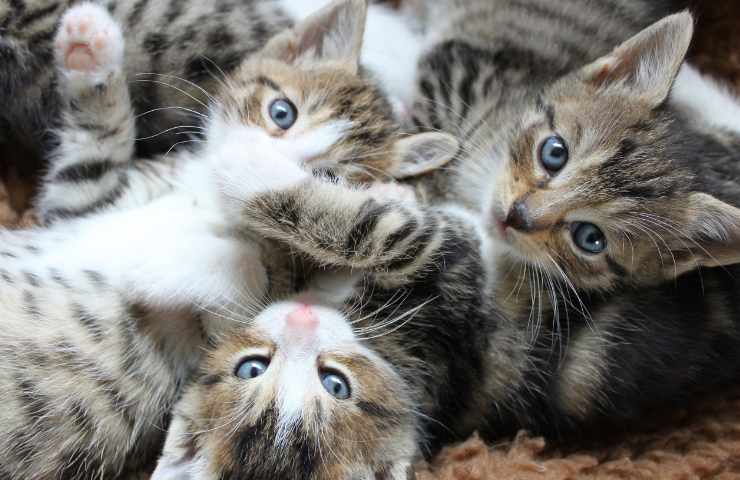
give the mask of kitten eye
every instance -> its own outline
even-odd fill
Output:
[[[581,249],[586,252],[592,254],[597,254],[601,253],[606,249],[607,243],[606,238],[601,230],[593,224],[589,223],[573,223],[571,230],[574,243]]]
[[[322,384],[326,391],[334,397],[340,400],[347,400],[350,396],[350,390],[349,383],[343,375],[332,371],[327,371],[320,373]]]
[[[561,170],[566,164],[569,158],[569,152],[564,140],[558,136],[551,136],[543,142],[540,152],[540,160],[545,169],[551,173],[555,173]]]
[[[247,380],[261,376],[265,373],[269,365],[269,360],[261,357],[251,357],[245,359],[240,362],[236,369],[235,374],[239,378]]]
[[[269,108],[269,112],[272,119],[277,126],[283,130],[287,130],[293,126],[297,118],[297,110],[293,103],[286,99],[278,99],[273,101]]]

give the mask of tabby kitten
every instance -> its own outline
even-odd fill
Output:
[[[453,202],[426,206],[383,200],[337,185],[321,184],[287,163],[280,168],[294,171],[292,184],[248,185],[231,193],[245,228],[291,247],[326,265],[364,273],[343,307],[345,321],[356,329],[355,340],[392,364],[404,382],[393,387],[408,396],[415,407],[420,446],[432,449],[477,430],[494,437],[525,428],[555,437],[604,423],[638,419],[653,407],[683,404],[692,394],[737,381],[740,372],[737,267],[682,270],[679,256],[671,281],[655,285],[650,269],[641,281],[636,271],[608,285],[581,286],[553,283],[549,288],[573,288],[575,298],[563,291],[550,304],[536,303],[537,285],[516,284],[517,245],[502,241],[487,217]],[[683,171],[686,146],[699,139],[734,137],[707,127],[704,136],[675,119],[669,132],[654,123],[675,110],[666,98],[689,44],[693,19],[684,12],[655,23],[600,60],[554,84],[550,90],[530,94],[534,111],[524,110],[524,120],[516,122],[498,149],[511,145],[512,159],[494,159],[504,168],[541,168],[533,160],[541,149],[551,153],[557,148],[524,149],[525,140],[553,136],[534,133],[550,128],[551,95],[574,91],[598,103],[613,94],[620,97],[601,113],[613,120],[649,112],[652,143],[636,135],[635,148],[619,159],[652,147],[653,156],[645,153],[639,157],[645,163],[672,163],[674,172]],[[234,398],[234,389],[268,395],[281,405],[281,393],[270,379],[244,385],[227,373],[242,359],[253,359],[234,355],[231,364],[209,363],[192,398],[176,409],[178,417],[162,464],[165,471],[174,465],[186,472],[199,472],[200,465],[217,455],[227,470],[244,451],[260,452],[275,442],[274,424],[256,421],[273,418],[264,405],[239,398],[236,407],[227,402],[206,400],[215,391],[219,398]],[[737,250],[739,242],[731,241],[740,225],[732,207],[679,182],[672,204],[679,208],[680,192],[704,202],[703,225],[723,225],[724,237],[709,228],[694,239],[719,262],[732,261],[721,252]],[[306,440],[290,446],[310,459],[320,444],[308,441],[323,429],[329,437],[337,427],[330,422],[308,423],[296,423],[297,437]],[[575,139],[598,141],[611,131],[588,116]],[[235,418],[235,407],[249,414],[227,431],[212,428],[209,417]],[[694,178],[668,175],[647,183],[650,188]],[[303,419],[315,419],[312,394],[303,397]],[[552,116],[555,127],[566,111],[574,104],[556,104]],[[369,381],[359,371],[345,377],[348,385]],[[697,248],[691,261],[702,262],[704,250]],[[594,147],[585,159],[595,163],[599,150]],[[310,380],[322,379],[320,360]],[[682,216],[687,226],[697,225],[695,216]],[[308,298],[304,303],[326,305],[325,300]],[[727,158],[709,156],[702,165]],[[269,347],[261,366],[273,357]],[[328,200],[342,198],[341,209]],[[535,310],[531,309],[529,294],[535,295]],[[342,405],[354,412],[354,400]],[[677,146],[668,142],[681,132]],[[605,77],[593,84],[596,71]],[[605,191],[595,199],[609,201]],[[593,210],[604,206],[591,200]],[[519,182],[527,178],[518,170]],[[569,162],[561,170],[567,175]]]
[[[213,337],[233,327],[229,311],[253,311],[268,292],[277,295],[291,289],[287,254],[247,232],[235,232],[229,219],[232,193],[238,185],[289,182],[292,174],[279,170],[283,155],[308,170],[331,171],[352,181],[379,175],[409,175],[443,161],[454,141],[443,134],[400,136],[395,128],[390,107],[376,87],[357,75],[366,6],[362,0],[339,0],[274,39],[229,77],[211,103],[203,144],[193,153],[180,152],[153,164],[133,162],[133,116],[123,72],[123,36],[108,12],[93,4],[78,5],[64,15],[55,43],[65,108],[59,146],[43,194],[44,217],[72,217],[43,230],[2,233],[0,356],[6,366],[0,373],[0,399],[6,407],[0,414],[0,476],[21,479],[70,478],[115,478],[147,467],[161,444],[167,416]],[[241,169],[257,157],[269,165],[259,176]]]
[[[502,415],[505,426],[520,425],[555,433],[597,418],[634,417],[648,404],[683,398],[694,388],[736,379],[737,286],[731,275],[740,257],[740,174],[738,124],[705,121],[714,113],[686,109],[687,100],[671,94],[692,36],[693,19],[685,12],[637,30],[669,9],[673,2],[547,2],[536,0],[502,0],[493,2],[449,2],[448,25],[433,33],[437,42],[421,63],[416,125],[457,132],[463,145],[451,169],[440,173],[423,186],[429,198],[461,204],[475,213],[502,254],[495,262],[500,271],[496,299],[507,316],[523,325],[522,349],[532,349],[530,363],[542,365],[511,388],[523,390],[518,399],[532,407],[530,414]]]

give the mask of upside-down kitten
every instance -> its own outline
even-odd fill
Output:
[[[3,233],[0,252],[0,353],[5,367],[0,370],[0,476],[14,479],[117,478],[147,467],[157,454],[163,438],[167,415],[212,338],[232,327],[227,313],[253,311],[269,293],[277,296],[291,290],[290,258],[279,248],[245,231],[236,232],[229,219],[231,191],[248,183],[289,182],[290,177],[275,159],[285,155],[308,171],[330,172],[351,182],[380,176],[410,176],[445,161],[456,142],[445,134],[400,135],[394,125],[390,106],[375,86],[357,75],[366,6],[362,0],[339,0],[276,37],[231,74],[210,101],[203,141],[193,152],[177,152],[151,165],[134,162],[134,119],[123,71],[123,37],[114,19],[93,3],[76,6],[65,14],[55,44],[60,71],[60,95],[65,101],[59,146],[42,193],[42,213],[46,219],[68,218],[45,229]],[[256,157],[269,164],[257,177],[241,169]]]

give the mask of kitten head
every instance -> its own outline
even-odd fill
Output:
[[[284,151],[309,169],[323,171],[358,181],[387,176],[399,178],[414,176],[443,165],[456,153],[457,140],[441,132],[401,136],[390,103],[377,86],[360,72],[359,59],[363,38],[367,5],[365,0],[337,0],[295,26],[271,39],[264,48],[249,59],[226,79],[211,111],[207,139],[210,144],[222,142],[234,125],[251,127],[270,138],[272,149]]]
[[[663,281],[700,266],[714,266],[740,261],[740,210],[703,192],[689,164],[701,161],[701,146],[691,138],[666,102],[691,40],[693,28],[692,16],[685,12],[661,20],[581,70],[558,81],[538,97],[535,103],[510,133],[507,151],[485,203],[490,230],[515,256],[558,278],[565,276],[579,288],[608,289],[618,283],[646,284]]]
[[[250,327],[230,334],[215,348],[205,363],[202,378],[191,386],[176,408],[164,453],[152,480],[177,479],[307,479],[406,480],[415,451],[416,426],[409,394],[402,379],[386,361],[362,345],[355,336],[350,323],[336,310],[292,301],[272,305],[256,317]]]

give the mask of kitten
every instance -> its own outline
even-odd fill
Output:
[[[357,75],[366,4],[357,0],[336,1],[272,40],[228,77],[212,101],[203,143],[195,152],[178,152],[154,164],[132,162],[134,121],[123,71],[123,36],[115,21],[96,4],[79,4],[64,15],[55,44],[65,108],[59,146],[43,191],[44,218],[67,218],[43,230],[3,233],[0,272],[3,326],[0,330],[0,353],[7,368],[0,370],[0,397],[6,407],[0,414],[0,472],[9,478],[85,478],[116,477],[147,467],[161,442],[168,414],[212,338],[234,326],[227,313],[254,311],[267,294],[281,295],[292,289],[290,259],[281,249],[247,231],[236,232],[228,218],[234,206],[232,190],[245,183],[290,182],[292,173],[280,169],[282,155],[293,159],[301,169],[329,171],[351,183],[378,175],[412,175],[444,160],[455,141],[443,134],[399,135],[388,104],[375,86]],[[255,157],[268,163],[260,177],[242,169]]]
[[[224,338],[206,356],[198,381],[189,386],[175,409],[163,457],[151,480],[224,479],[307,479],[406,480],[417,448],[415,408],[405,383],[394,366],[367,346],[340,312],[327,307],[306,305],[307,295],[274,304],[248,321],[248,325]]]
[[[670,94],[691,40],[694,20],[685,12],[637,30],[663,13],[672,2],[557,2],[503,0],[495,2],[453,2],[442,29],[432,32],[436,42],[422,62],[415,116],[418,126],[456,132],[463,144],[452,166],[421,186],[431,201],[449,201],[473,211],[496,245],[497,301],[506,315],[524,325],[523,348],[533,349],[531,362],[543,365],[517,388],[546,391],[549,398],[523,392],[520,400],[535,406],[530,414],[504,415],[506,423],[554,433],[600,418],[634,417],[644,410],[643,399],[633,398],[638,390],[654,404],[688,395],[692,389],[735,379],[736,287],[731,275],[740,257],[740,164],[737,160],[740,143],[736,122],[706,122],[712,111],[697,116],[695,103]],[[724,370],[710,380],[690,373],[694,367],[710,375],[714,368]],[[691,358],[674,359],[689,350]]]

